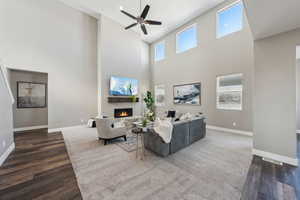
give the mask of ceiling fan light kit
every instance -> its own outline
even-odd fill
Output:
[[[125,30],[127,30],[138,25],[140,25],[142,31],[146,36],[148,33],[145,25],[162,25],[162,22],[153,20],[146,20],[146,18],[150,9],[150,6],[148,5],[146,5],[142,12],[140,16],[136,17],[129,13],[125,11],[124,11],[122,7],[120,7],[120,11],[127,16],[134,20],[136,20],[136,22],[126,27],[125,26]]]

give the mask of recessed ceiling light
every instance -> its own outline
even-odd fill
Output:
[[[121,12],[123,9],[123,7],[121,5],[120,8]]]

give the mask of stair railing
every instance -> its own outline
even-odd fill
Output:
[[[3,77],[5,81],[6,87],[10,97],[11,97],[12,103],[13,105],[15,101],[13,94],[12,93],[12,91],[9,83],[8,76],[8,72],[7,68],[6,68],[1,60],[0,61],[0,75],[3,76]]]

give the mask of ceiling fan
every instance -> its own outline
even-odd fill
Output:
[[[162,25],[162,22],[158,21],[150,20],[146,20],[146,18],[148,14],[150,7],[149,5],[146,5],[143,11],[140,16],[136,17],[120,8],[120,11],[124,14],[133,19],[136,20],[136,23],[134,23],[126,27],[125,26],[125,30],[129,29],[136,26],[136,25],[140,24],[141,29],[144,34],[147,35],[148,33],[145,25]],[[141,0],[140,2],[140,9],[141,7]]]

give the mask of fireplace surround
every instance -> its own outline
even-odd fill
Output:
[[[117,108],[115,109],[114,110],[114,117],[116,118],[120,118],[129,117],[133,116],[133,109],[131,108]]]

